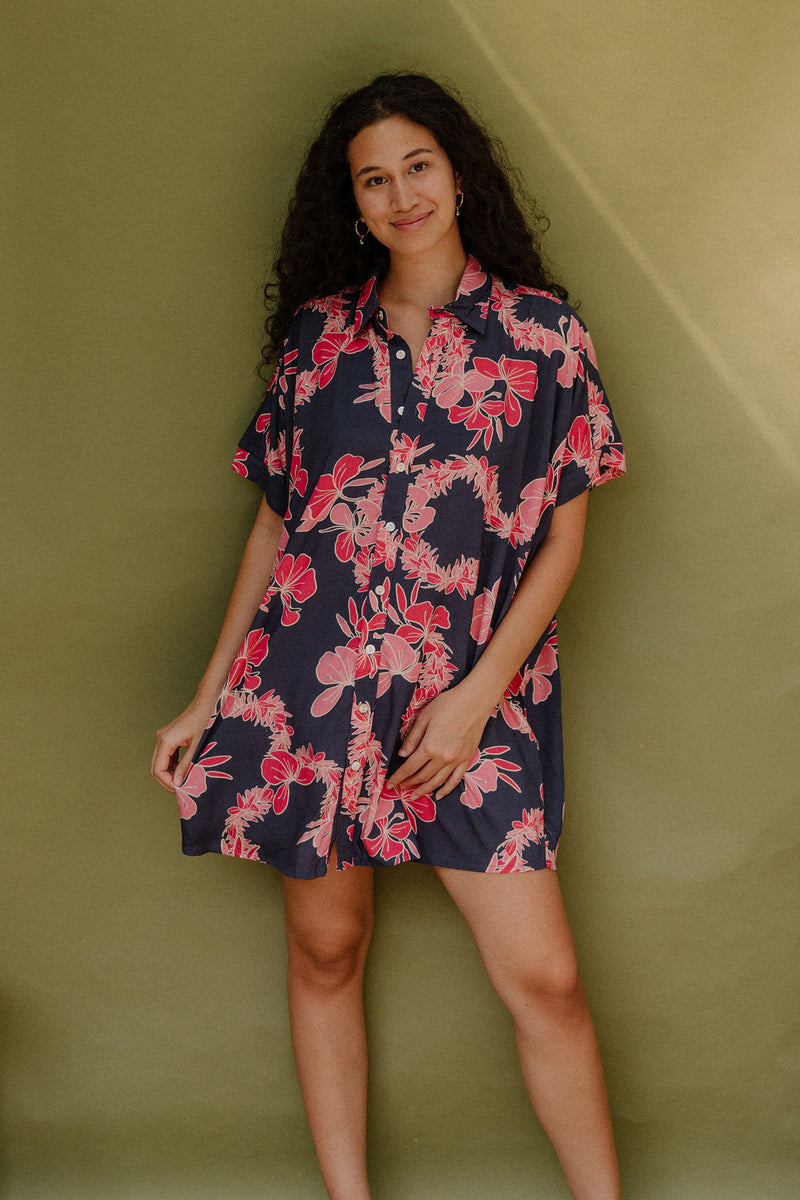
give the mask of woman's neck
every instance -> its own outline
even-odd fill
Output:
[[[386,306],[439,307],[454,301],[468,256],[459,242],[457,247],[449,247],[423,255],[392,256],[389,269],[385,278],[379,285],[380,301]]]

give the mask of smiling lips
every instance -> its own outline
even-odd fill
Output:
[[[431,214],[425,213],[415,218],[398,221],[391,223],[397,228],[403,230],[413,230],[421,227]]]

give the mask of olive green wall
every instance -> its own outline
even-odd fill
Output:
[[[9,919],[2,979],[5,1194],[15,1200],[163,1200],[322,1197],[293,1075],[285,1015],[279,878],[259,864],[180,857],[175,804],[147,778],[153,731],[187,702],[212,643],[257,494],[227,470],[231,448],[259,398],[260,290],[284,202],[307,137],[329,99],[383,68],[418,67],[455,82],[500,132],[552,219],[549,251],[592,329],[629,453],[630,478],[593,496],[584,564],[562,612],[569,797],[561,876],[604,1051],[628,1200],[787,1200],[798,1193],[793,1128],[797,806],[799,418],[794,347],[800,315],[796,242],[799,14],[793,1],[545,3],[407,0],[403,5],[260,0],[6,0],[3,21],[9,250],[3,272],[4,392],[16,441],[5,468],[13,511],[4,528],[13,578],[2,603],[10,629],[3,882]],[[550,1200],[568,1194],[522,1095],[508,1021],[487,986],[466,932],[432,875],[415,865],[378,876],[378,926],[368,981],[376,1200]]]

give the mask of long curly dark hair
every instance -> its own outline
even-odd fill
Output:
[[[370,235],[361,247],[353,227],[359,213],[354,200],[347,156],[348,145],[363,128],[397,114],[427,128],[445,152],[460,181],[465,200],[458,221],[464,249],[477,258],[483,267],[509,283],[547,289],[566,299],[567,291],[551,278],[541,254],[539,239],[548,222],[524,190],[500,143],[473,118],[457,98],[433,79],[421,74],[395,73],[379,75],[369,84],[335,101],[301,168],[285,222],[273,271],[275,278],[265,287],[267,340],[259,373],[275,359],[297,308],[308,299],[357,286],[388,267],[388,250]]]

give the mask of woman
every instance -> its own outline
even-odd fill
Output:
[[[372,865],[418,860],[432,864],[471,928],[493,984],[513,1015],[526,1088],[578,1200],[616,1200],[620,1187],[601,1066],[555,874],[563,795],[555,612],[579,562],[589,488],[624,472],[623,454],[585,329],[546,273],[495,146],[454,98],[426,76],[381,76],[335,106],[301,170],[277,262],[278,303],[267,326],[279,361],[265,398],[241,442],[233,466],[265,490],[216,647],[191,706],[158,734],[151,773],[180,798],[186,854],[214,851],[271,862],[284,872],[291,1029],[301,1088],[325,1182],[332,1200],[363,1200],[370,1195],[366,1172],[366,1057],[362,981],[372,921]]]

